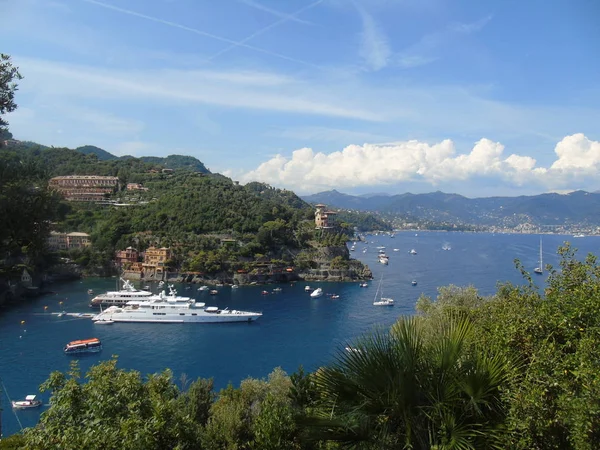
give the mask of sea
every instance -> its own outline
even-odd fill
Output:
[[[91,278],[50,286],[55,293],[24,301],[19,305],[0,311],[0,376],[2,433],[6,436],[35,425],[43,411],[48,408],[49,393],[39,393],[38,389],[52,371],[68,371],[71,360],[78,359],[83,374],[93,365],[117,355],[119,368],[138,370],[143,376],[171,368],[176,382],[184,375],[188,379],[213,378],[217,390],[231,383],[236,386],[247,377],[264,378],[277,366],[291,374],[301,366],[311,371],[329,362],[357,337],[372,330],[390,327],[400,316],[415,314],[415,303],[421,294],[435,298],[438,288],[449,285],[476,287],[481,295],[492,295],[500,282],[525,283],[514,262],[517,258],[531,274],[541,290],[549,273],[533,276],[533,269],[539,265],[539,241],[543,240],[543,263],[558,267],[557,248],[568,241],[577,250],[577,257],[582,260],[589,253],[600,254],[600,237],[592,236],[516,234],[404,231],[390,235],[365,235],[366,241],[356,243],[350,256],[367,264],[374,274],[366,289],[357,283],[303,282],[280,285],[281,293],[271,292],[276,286],[244,286],[234,290],[227,286],[217,287],[219,293],[214,295],[198,290],[198,285],[175,284],[178,294],[192,297],[210,306],[263,312],[263,316],[253,323],[209,324],[151,324],[117,323],[110,325],[95,325],[88,317],[58,316],[58,312],[89,313],[90,289],[96,294],[116,289],[118,278]],[[101,338],[103,345],[102,352],[78,357],[65,355],[62,349],[68,341],[91,337]],[[12,410],[9,400],[20,400],[29,394],[37,394],[44,402],[43,407],[33,410]],[[395,299],[393,308],[372,305],[379,284],[383,296]],[[321,287],[325,294],[318,298],[311,298],[305,288],[308,284],[312,288]],[[390,257],[388,266],[378,263],[378,246]],[[159,287],[153,282],[151,289],[156,293]]]

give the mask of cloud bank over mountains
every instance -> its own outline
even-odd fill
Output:
[[[310,148],[302,148],[294,151],[290,158],[279,154],[250,171],[238,177],[242,182],[259,181],[286,188],[302,193],[316,192],[336,188],[384,187],[407,182],[419,182],[428,184],[433,188],[439,188],[446,183],[485,179],[490,184],[548,190],[577,189],[594,184],[600,174],[600,142],[591,140],[581,133],[565,136],[553,149],[557,159],[548,167],[537,167],[535,157],[507,153],[501,143],[484,138],[478,141],[468,153],[459,153],[453,141],[448,139],[432,144],[415,140],[380,144],[349,145],[341,150],[329,153],[317,152]]]

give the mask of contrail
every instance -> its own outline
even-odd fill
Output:
[[[241,47],[299,64],[315,67],[315,65],[311,63],[290,57],[264,49],[243,43],[239,43],[233,40],[177,23],[133,11],[108,4],[95,0],[81,0],[81,1],[99,6],[104,8],[151,21],[190,32],[202,36],[230,44],[231,44],[231,47]]]
[[[309,22],[285,13],[272,9],[256,2],[252,0],[238,0],[239,2],[256,9],[262,11],[266,12],[280,18],[284,18],[286,17],[295,22],[307,25],[313,25]]]
[[[318,5],[325,0],[318,0],[302,8],[291,14],[283,17],[277,21],[259,30],[247,37],[240,41],[236,42],[228,47],[218,52],[214,55],[208,58],[209,61],[212,60],[238,46],[245,46],[245,43],[250,40],[281,24],[293,19],[298,15],[305,11],[314,7]],[[314,66],[316,65],[310,64]]]

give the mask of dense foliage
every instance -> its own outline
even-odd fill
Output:
[[[18,107],[14,101],[14,96],[17,89],[17,84],[16,82],[22,78],[17,67],[13,66],[10,56],[0,53],[0,135],[4,135],[6,132],[6,138],[11,138],[8,136],[7,127],[8,123],[2,116],[7,113],[14,111]]]
[[[50,227],[50,221],[59,217],[59,196],[47,188],[47,177],[44,168],[36,160],[29,158],[21,158],[15,153],[0,150],[0,217],[2,221],[0,228],[0,273],[22,261],[27,267],[34,267],[42,263],[47,253],[47,238]]]
[[[552,270],[543,296],[525,271],[525,286],[501,285],[493,297],[481,297],[473,287],[442,287],[436,299],[422,297],[418,303],[419,316],[401,319],[387,331],[376,330],[339,349],[332,363],[307,374],[301,369],[290,377],[277,369],[265,380],[245,379],[237,389],[232,386],[214,394],[210,380],[200,380],[177,387],[168,371],[143,380],[138,373],[117,369],[113,360],[92,368],[83,384],[75,367],[69,374],[53,373],[42,388],[52,390],[51,406],[38,425],[6,444],[18,448],[74,448],[109,448],[119,442],[119,448],[272,449],[468,449],[499,448],[544,450],[559,449],[596,449],[600,440],[600,266],[591,254],[582,262],[568,245],[558,250],[562,256],[560,270]]]

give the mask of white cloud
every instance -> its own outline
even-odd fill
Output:
[[[392,52],[387,38],[371,15],[366,12],[362,8],[358,7],[362,22],[363,28],[361,34],[361,41],[359,54],[368,68],[376,71],[386,67]]]
[[[329,153],[315,152],[308,147],[294,151],[289,159],[279,154],[239,178],[244,182],[256,180],[302,192],[315,192],[320,190],[336,188],[376,187],[408,182],[424,182],[434,186],[450,182],[485,179],[490,183],[521,186],[528,185],[551,189],[578,188],[584,183],[594,183],[600,173],[600,142],[592,141],[581,134],[564,137],[556,146],[555,151],[558,158],[550,168],[536,167],[536,161],[533,157],[513,154],[504,157],[504,145],[484,138],[478,141],[468,153],[458,154],[452,140],[445,140],[433,145],[415,140],[386,144],[350,145],[341,150]],[[568,186],[568,183],[579,183],[575,186]]]

